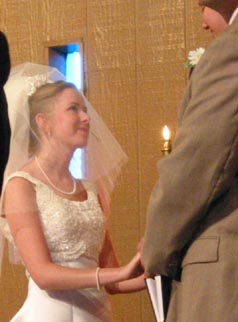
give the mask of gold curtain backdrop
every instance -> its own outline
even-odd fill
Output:
[[[205,48],[210,41],[210,36],[201,29],[201,10],[195,0],[66,0],[0,0],[0,28],[8,38],[12,62],[12,66],[28,61],[44,64],[48,64],[48,47],[51,46],[83,41],[87,81],[87,94],[90,101],[103,118],[118,140],[129,157],[129,161],[124,168],[113,194],[110,224],[113,240],[121,262],[125,263],[134,253],[138,242],[143,235],[146,221],[146,210],[150,192],[157,178],[156,165],[157,160],[162,157],[162,128],[167,123],[172,133],[172,142],[176,132],[177,108],[182,97],[188,74],[184,67],[188,51],[201,46]],[[23,268],[9,265],[6,252],[0,288],[0,322],[8,322],[21,305],[26,293],[26,281]],[[113,296],[112,300],[116,322],[149,322],[154,319],[146,291],[136,294]]]

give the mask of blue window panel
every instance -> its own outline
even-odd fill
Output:
[[[69,82],[74,83],[79,90],[83,90],[83,70],[82,57],[79,51],[75,51],[66,55],[66,80]],[[84,167],[84,153],[83,149],[78,148],[74,153],[74,154],[70,162],[69,169],[74,178],[80,179],[84,178],[84,172],[85,174]]]
[[[83,89],[83,72],[82,59],[81,55],[79,51],[74,51],[76,52],[69,53],[67,54],[66,59],[66,80],[75,84],[78,89],[81,90]]]
[[[76,149],[70,162],[69,169],[73,177],[77,179],[83,179],[85,176],[85,169],[84,154],[84,150],[80,148]]]

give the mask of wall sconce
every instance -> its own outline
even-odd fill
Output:
[[[162,150],[163,155],[168,155],[171,151],[171,143],[170,136],[171,136],[169,128],[165,125],[163,129],[162,134],[164,139],[162,148],[161,152]]]

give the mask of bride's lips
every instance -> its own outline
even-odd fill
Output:
[[[88,134],[89,130],[89,128],[87,127],[81,127],[77,129],[79,130],[77,131],[83,132],[87,134]]]

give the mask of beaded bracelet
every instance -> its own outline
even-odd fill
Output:
[[[97,267],[96,270],[96,283],[97,289],[99,292],[100,288],[99,275],[100,267]]]

